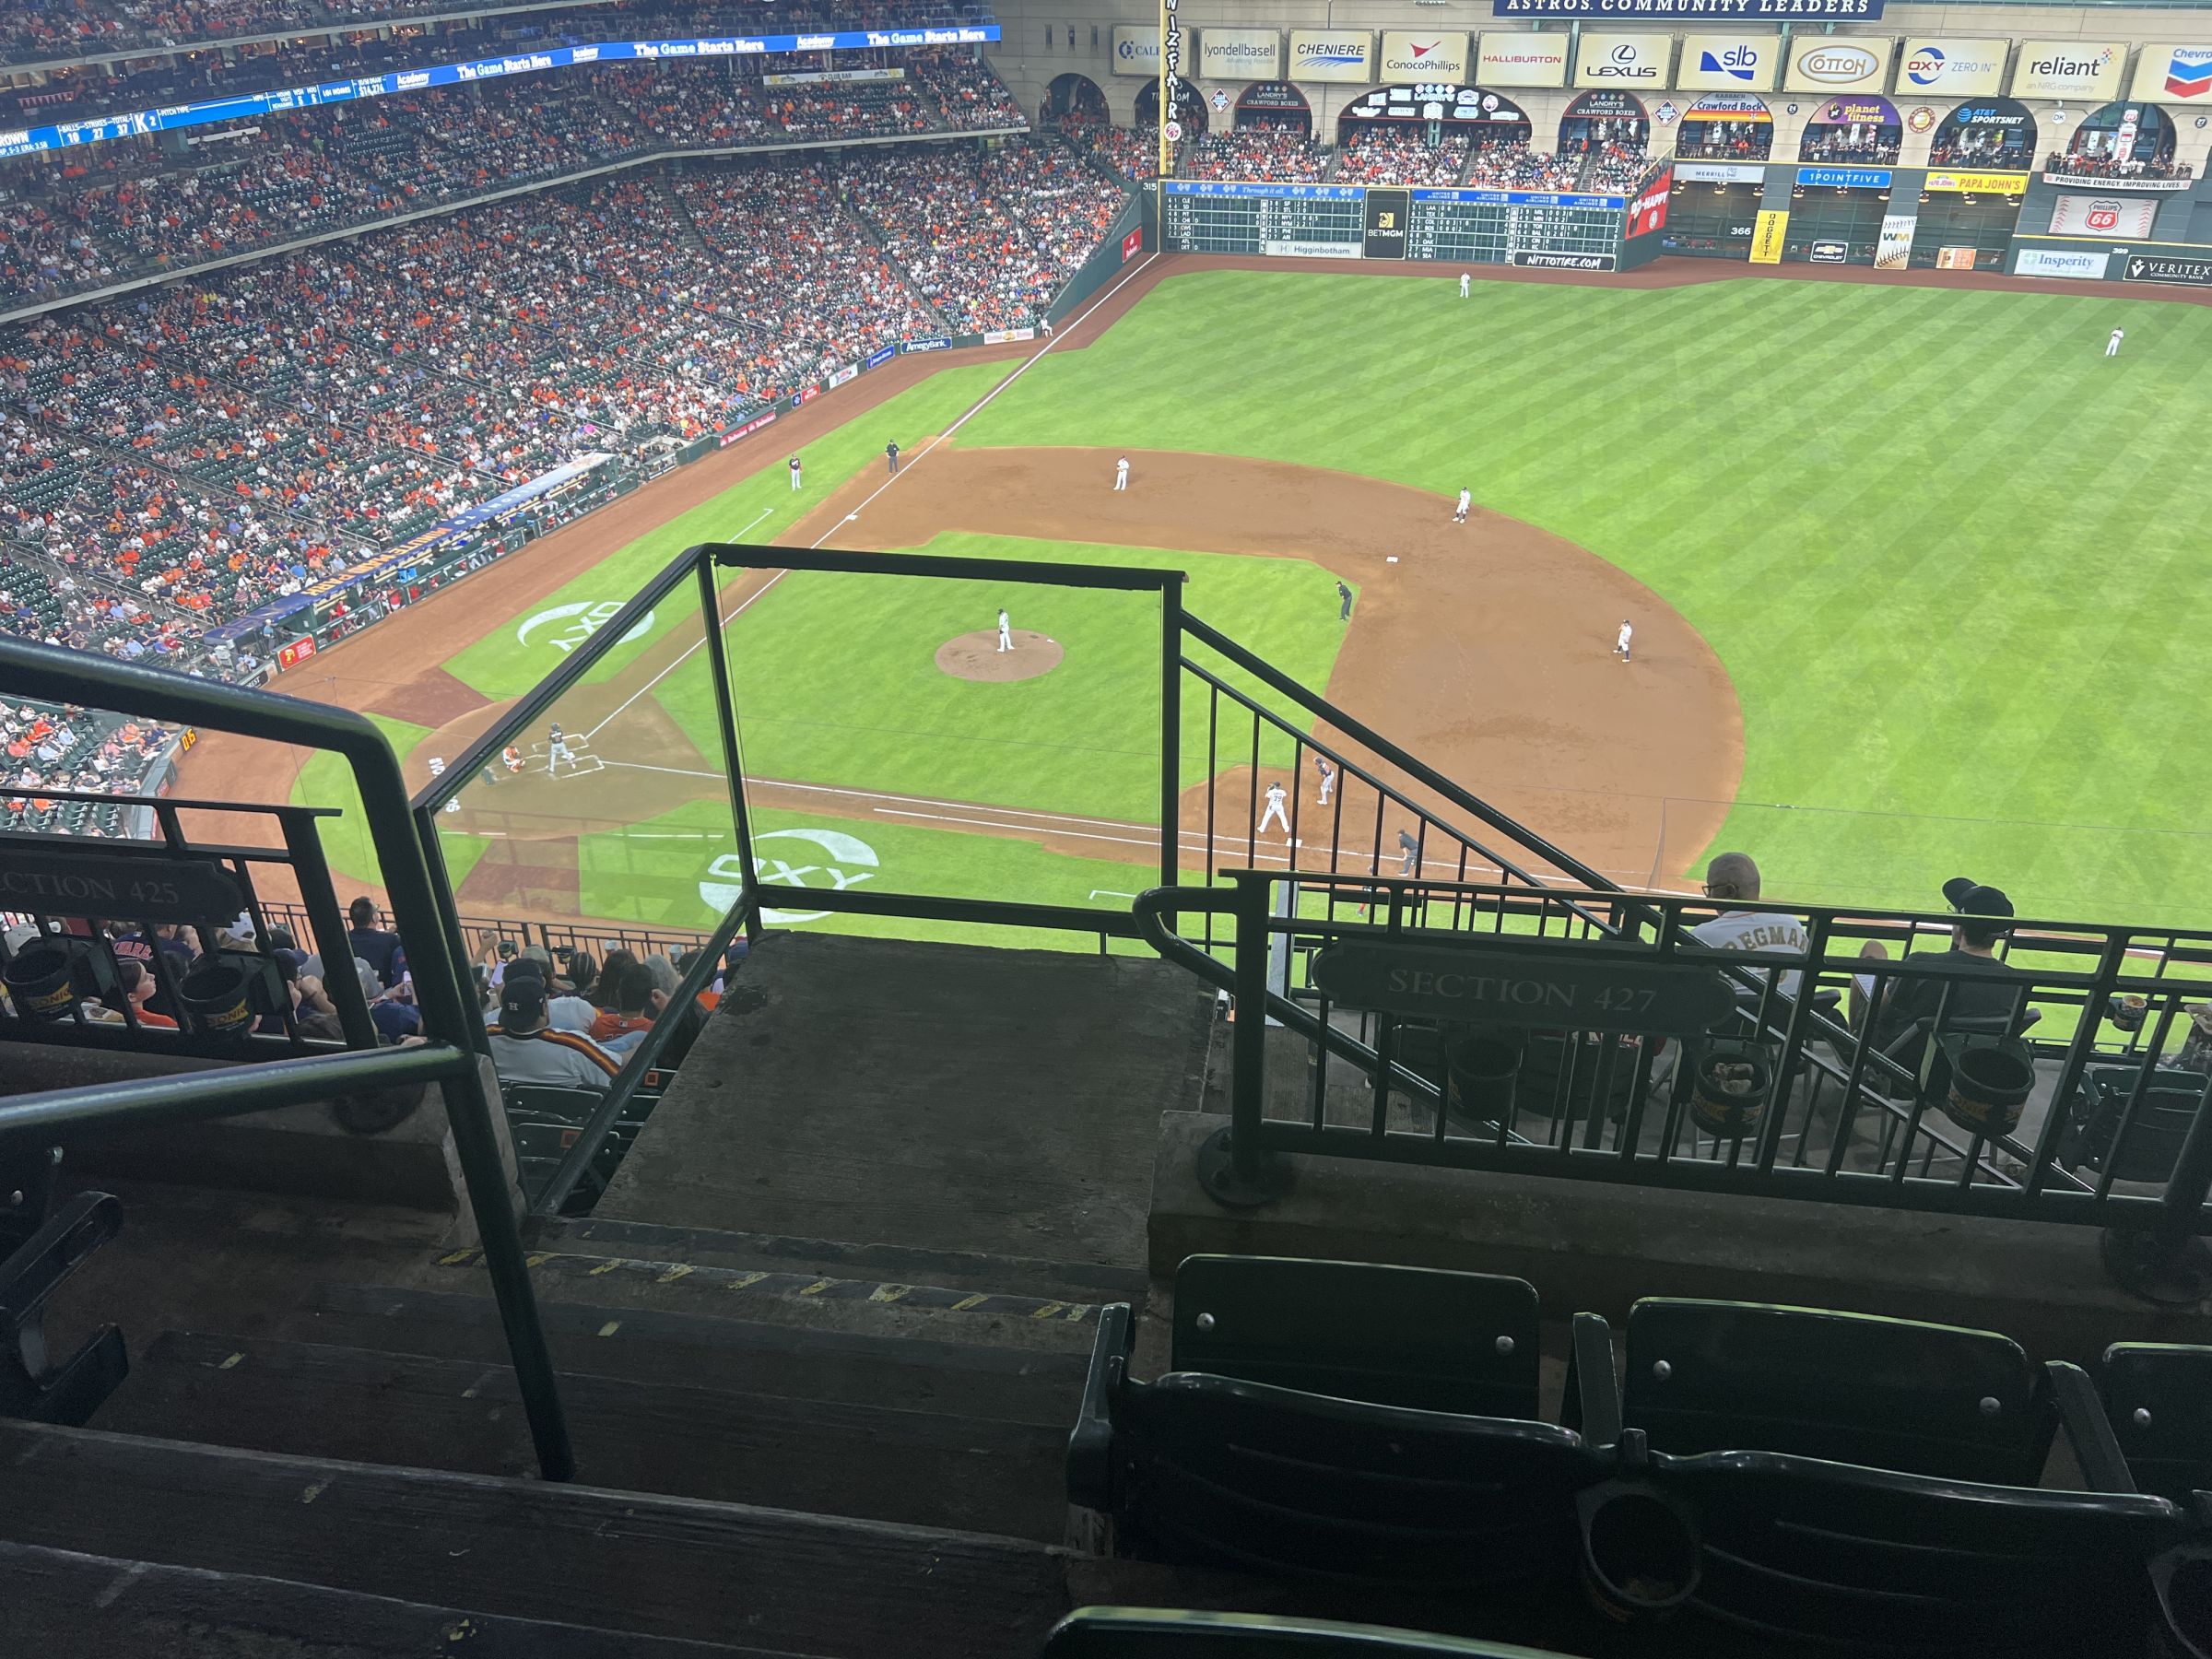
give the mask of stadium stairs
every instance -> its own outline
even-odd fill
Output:
[[[127,1333],[132,1374],[83,1429],[0,1420],[0,1652],[47,1655],[304,1653],[341,1630],[348,1655],[458,1652],[544,1654],[1028,1654],[1068,1609],[1093,1602],[1273,1608],[1281,1589],[1066,1549],[1065,1456],[1101,1303],[1146,1301],[1145,1221],[1160,1114],[1197,1109],[1214,1014],[1210,994],[1160,961],[783,935],[759,947],[593,1216],[548,1225],[530,1258],[581,1465],[574,1486],[539,1482],[486,1273],[444,1216],[391,1206],[113,1182],[128,1220],[52,1305],[53,1350],[110,1321]]]

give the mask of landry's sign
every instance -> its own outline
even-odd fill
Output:
[[[1573,959],[1574,946],[1429,945],[1352,941],[1330,946],[1312,959],[1312,982],[1330,999],[1346,1006],[1428,1018],[1575,1030],[1689,1035],[1707,1030],[1732,1013],[1735,996],[1719,972],[1685,964]]]

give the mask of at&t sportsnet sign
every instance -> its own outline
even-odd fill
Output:
[[[1500,18],[1721,20],[1769,19],[1777,21],[1870,20],[1882,18],[1884,0],[1492,0],[1492,14]]]

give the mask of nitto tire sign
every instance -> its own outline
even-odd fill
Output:
[[[1522,267],[1583,271],[1610,272],[1616,268],[1616,255],[1609,253],[1560,253],[1524,250],[1510,250],[1506,256],[1506,264]]]
[[[2212,259],[2130,254],[2124,262],[2122,276],[2123,281],[2164,283],[2194,286],[2212,286]]]

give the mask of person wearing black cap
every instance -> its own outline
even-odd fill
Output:
[[[551,1030],[547,1022],[547,998],[545,982],[535,975],[510,973],[501,987],[499,1022],[488,1029],[495,1071],[501,1083],[576,1088],[603,1092],[618,1068],[613,1058],[587,1038],[572,1032]]]
[[[1943,884],[1943,895],[1959,919],[1954,925],[1951,947],[1940,952],[1912,954],[1912,963],[1947,971],[1922,976],[1892,976],[1869,1038],[1875,1047],[1885,1051],[1919,1019],[1933,1019],[1941,1007],[1947,1023],[1958,1019],[2018,1021],[2025,989],[2003,982],[2021,971],[1996,959],[1995,947],[2008,930],[2015,908],[2004,891],[1957,877]],[[1857,975],[1853,985],[1853,1024],[1863,1025],[1874,975]],[[1886,959],[1888,951],[1878,942],[1869,941],[1861,950],[1862,957]],[[1916,1056],[1902,1056],[1907,1065],[1916,1065]]]

